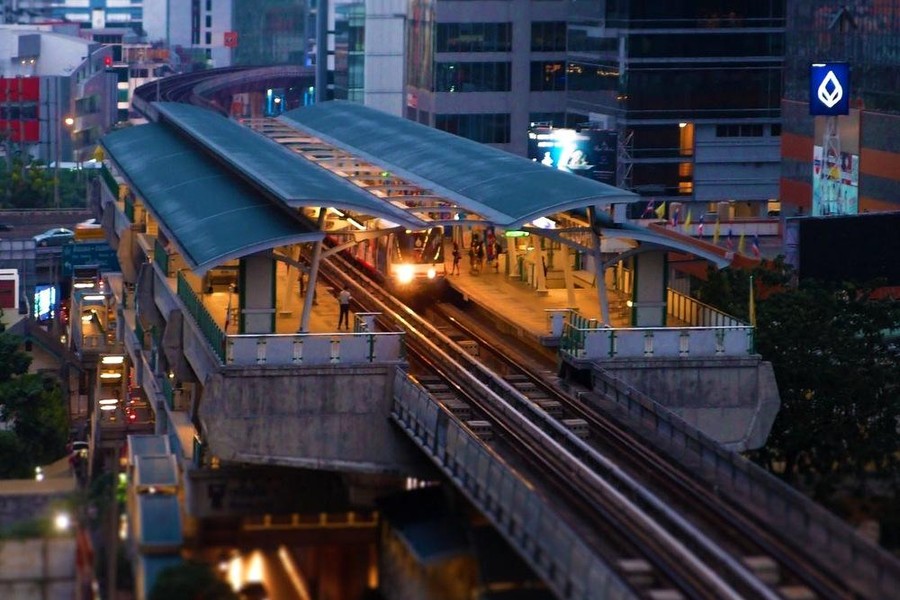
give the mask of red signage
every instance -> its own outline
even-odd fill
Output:
[[[224,46],[230,48],[235,48],[238,44],[238,33],[233,31],[225,31],[224,34]]]

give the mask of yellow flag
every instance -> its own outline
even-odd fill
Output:
[[[685,231],[689,231],[689,230],[691,223],[691,214],[692,213],[688,212],[684,222],[683,225]]]
[[[714,228],[713,239],[713,244],[717,246],[719,238],[720,232],[720,223],[718,219],[718,217]]]
[[[744,236],[744,232],[741,232],[739,239],[737,252],[740,254],[744,254],[744,245],[745,241]]]
[[[658,219],[662,219],[665,218],[666,202],[663,202],[660,206],[655,209],[655,213]]]

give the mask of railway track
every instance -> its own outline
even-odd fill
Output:
[[[676,590],[687,598],[848,598],[854,596],[831,580],[811,576],[798,557],[772,536],[765,538],[760,526],[740,522],[740,511],[724,505],[722,500],[659,455],[657,451],[583,400],[564,392],[509,357],[511,352],[449,317],[443,321],[461,329],[462,336],[505,364],[503,378],[471,355],[471,345],[456,343],[428,321],[358,274],[348,275],[352,268],[337,256],[323,264],[322,275],[337,284],[351,284],[367,310],[382,311],[383,327],[407,330],[407,348],[421,384],[438,395],[449,412],[458,414],[487,444],[502,445],[504,457],[514,453],[517,465],[525,465],[547,492],[564,499],[568,515],[589,535],[593,548],[619,569],[622,578],[638,583],[637,595],[650,595],[650,589]],[[691,513],[709,513],[696,525],[671,508],[670,501],[683,510],[692,503],[698,505]],[[627,471],[643,473],[663,495],[652,492]],[[559,450],[547,453],[548,442]]]

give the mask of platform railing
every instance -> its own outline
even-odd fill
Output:
[[[641,392],[602,368],[594,368],[594,392],[621,406],[630,418],[653,431],[668,445],[667,453],[708,472],[722,490],[731,490],[740,497],[753,499],[753,510],[762,515],[772,526],[781,530],[799,545],[815,548],[825,563],[840,569],[858,582],[857,586],[867,591],[864,597],[891,597],[900,587],[900,565],[897,560],[881,548],[858,535],[849,525],[784,482],[733,451],[729,450]]]
[[[668,315],[693,326],[714,327],[722,326],[727,327],[736,327],[747,326],[747,324],[715,308],[668,287],[666,303]]]
[[[166,277],[171,277],[169,254],[163,246],[158,238],[154,238],[154,243],[153,258]]]
[[[224,332],[210,314],[180,270],[177,276],[177,294],[221,362],[225,362],[225,340],[226,336]]]
[[[582,317],[564,324],[560,344],[560,352],[577,359],[630,358],[699,358],[729,356],[745,356],[753,354],[754,327],[746,325],[710,327],[664,327],[618,328],[585,324]]]
[[[225,338],[225,365],[232,366],[271,365],[281,366],[292,365],[364,364],[368,363],[401,362],[403,358],[403,332],[354,332],[329,334],[304,333],[290,334],[251,334],[229,335]]]

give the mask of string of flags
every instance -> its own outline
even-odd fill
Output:
[[[738,239],[736,249],[733,230],[730,226],[724,240],[725,247],[729,250],[744,254],[746,245],[745,232],[741,232]],[[661,220],[665,219],[667,208],[667,203],[663,202],[656,206],[654,200],[650,199],[643,212],[642,217],[654,216]],[[666,222],[667,226],[678,229],[682,206],[677,204]],[[722,228],[720,220],[717,215],[712,234],[712,243],[718,247],[722,234]],[[758,234],[753,234],[750,244],[750,251],[754,257],[761,258],[761,248]],[[703,238],[705,230],[705,214],[700,214],[697,222],[696,233],[698,237]],[[688,212],[681,226],[685,232],[691,234],[692,214]]]

